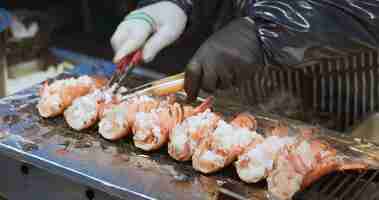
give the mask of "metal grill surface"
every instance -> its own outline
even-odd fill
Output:
[[[221,172],[207,176],[201,174],[193,170],[190,163],[179,163],[169,157],[166,149],[147,154],[135,148],[129,139],[112,143],[103,139],[96,134],[96,127],[80,132],[73,131],[67,127],[62,117],[51,119],[43,119],[39,116],[35,107],[38,100],[37,92],[40,86],[36,85],[31,88],[1,100],[0,105],[0,153],[22,161],[27,162],[51,173],[58,174],[78,183],[91,187],[122,199],[206,199],[229,198],[233,195],[235,199],[267,199],[265,182],[250,185],[244,184],[238,179],[234,170],[231,166]],[[349,156],[359,157],[370,161],[373,168],[378,167],[379,148],[373,144],[339,135],[331,131],[320,129],[319,137],[328,141],[340,151]],[[259,125],[259,132],[282,123],[288,123],[293,130],[307,126],[298,122],[263,113],[252,113],[257,116]],[[250,108],[235,104],[227,98],[220,96],[214,104],[215,110],[221,112],[228,117],[234,113],[248,110],[255,111]],[[143,77],[132,77],[127,84],[132,87],[148,80]]]
[[[379,199],[379,170],[370,170],[360,173],[356,172],[342,173],[334,173],[324,177],[305,191],[298,194],[295,198],[297,200],[309,199],[316,200],[323,200],[321,199],[330,200],[375,200]]]

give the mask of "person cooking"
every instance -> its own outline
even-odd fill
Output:
[[[379,46],[379,1],[375,0],[217,0],[210,1],[193,0],[147,0],[139,2],[139,8],[127,15],[125,19],[118,27],[111,39],[111,44],[115,51],[114,62],[139,49],[143,50],[143,60],[150,63],[160,51],[176,41],[186,29],[192,26],[208,28],[211,26],[214,32],[198,49],[186,67],[185,90],[191,100],[195,99],[201,89],[208,92],[240,86],[253,105],[266,100],[267,96],[275,96],[276,91],[283,88],[296,94],[300,94],[309,107],[314,107],[324,112],[335,113],[337,120],[344,120],[343,125],[349,126],[355,121],[360,120],[379,109],[378,75],[379,61],[371,58],[378,55],[375,51]],[[356,57],[344,64],[343,55],[359,52],[367,52],[369,49],[375,53]],[[337,58],[336,64],[321,63],[308,67],[310,63],[324,58]],[[307,81],[307,77],[312,79],[317,81]]]

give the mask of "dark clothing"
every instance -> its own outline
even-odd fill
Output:
[[[302,98],[306,105],[320,111],[330,113],[345,128],[375,111],[379,111],[379,58],[377,50],[379,46],[379,0],[236,0],[215,0],[211,1],[197,0],[170,0],[184,9],[190,19],[188,26],[215,32],[230,22],[234,19],[247,16],[253,20],[257,28],[255,34],[260,44],[260,49],[263,53],[265,68],[253,76],[242,88],[243,93],[247,95],[250,104],[258,104],[264,102],[277,91],[286,91]],[[144,0],[140,5],[145,5],[161,0]]]
[[[315,58],[319,58],[320,54],[314,55],[309,52],[316,47],[319,51],[326,47],[329,51],[334,49],[337,51],[349,51],[353,49],[371,47],[378,47],[379,41],[379,1],[375,0],[255,0],[216,0],[212,1],[194,0],[168,0],[175,3],[185,10],[190,19],[191,24],[196,23],[210,24],[217,30],[235,18],[247,16],[252,17],[258,26],[257,33],[269,62],[281,65],[291,66],[296,65]],[[141,6],[161,1],[163,0],[146,0],[139,2]]]

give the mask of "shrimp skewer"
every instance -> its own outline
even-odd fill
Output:
[[[193,154],[195,150],[203,139],[209,136],[215,129],[220,118],[219,116],[213,113],[208,109],[206,111],[190,117],[186,119],[181,123],[176,126],[170,134],[169,137],[168,151],[170,156],[176,160],[183,161],[187,161],[191,159]]]
[[[188,117],[195,115],[198,113],[203,112],[210,107],[211,99],[209,98],[196,108],[189,106],[183,106],[177,103],[172,104],[165,107],[161,107],[154,109],[149,112],[140,112],[136,114],[135,122],[133,128],[133,137],[134,143],[137,147],[146,151],[150,151],[158,149],[167,143],[169,138],[170,133],[174,127]]]
[[[115,86],[107,89],[103,88],[104,89],[98,89],[84,96],[75,99],[71,106],[70,106],[64,111],[64,115],[65,119],[69,126],[75,130],[82,130],[90,127],[96,123],[99,120],[100,114],[105,107],[110,104],[116,104],[120,102],[121,96],[114,93]]]
[[[128,93],[132,90],[132,93],[122,97],[122,103],[118,105],[111,105],[105,110],[99,125],[99,132],[105,139],[114,140],[127,136],[131,131],[133,126],[134,126],[137,113],[148,113],[159,108],[174,106],[172,105],[175,100],[174,95],[170,95],[182,89],[183,89],[183,74],[181,74],[149,83],[140,87],[135,88],[127,92]],[[154,98],[147,95],[154,95]],[[141,88],[146,88],[141,91],[140,92]]]
[[[116,140],[125,137],[130,133],[135,120],[136,112],[148,112],[159,107],[163,107],[173,103],[175,99],[174,96],[158,97],[152,97],[143,95],[141,96],[137,96],[130,99],[119,104],[112,104],[106,107],[100,117],[101,119],[99,123],[99,132],[105,139],[112,140]]]
[[[217,127],[213,133],[207,138],[201,142],[201,143],[195,151],[192,158],[192,164],[195,170],[197,170],[203,173],[210,173],[218,171],[232,163],[243,151],[243,149],[255,142],[263,140],[263,137],[255,132],[256,126],[256,122],[254,117],[248,114],[242,114],[239,115],[229,124],[223,120],[219,120]]]
[[[337,155],[336,150],[317,140],[308,141],[303,138],[297,138],[296,143],[287,145],[280,150],[274,164],[274,170],[269,175],[267,180],[269,193],[275,198],[284,200],[291,199],[296,192],[302,190],[318,179],[325,175],[335,171],[356,170],[366,170],[368,165],[360,161],[347,160],[344,156]]]
[[[105,78],[96,77],[82,76],[77,78],[71,78],[60,80],[55,81],[49,85],[46,81],[40,90],[39,94],[41,98],[40,99],[37,105],[38,110],[40,115],[45,118],[58,116],[63,113],[65,109],[71,105],[74,100],[91,92],[96,89],[103,87],[107,83]]]

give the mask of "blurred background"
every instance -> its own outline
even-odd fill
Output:
[[[40,42],[49,42],[50,45],[62,48],[68,48],[76,51],[103,57],[107,58],[111,58],[112,52],[108,41],[117,25],[129,11],[135,7],[137,1],[133,0],[118,0],[104,1],[74,0],[63,1],[51,0],[38,0],[34,1],[12,0],[6,1],[4,7],[14,15],[20,18],[24,24],[28,25],[33,22],[38,22],[40,29],[40,34],[48,38],[40,38]]]
[[[37,0],[33,1],[15,0],[6,0],[0,7],[4,8],[12,15],[13,23],[7,30],[0,33],[5,47],[5,53],[7,65],[7,79],[5,89],[5,94],[10,94],[55,75],[66,69],[73,68],[79,61],[74,55],[84,55],[105,60],[111,62],[113,55],[113,51],[110,45],[110,38],[118,25],[126,15],[136,7],[138,0],[110,0],[106,1],[74,0],[61,1],[55,0]],[[181,72],[188,60],[197,48],[206,37],[206,35],[187,31],[181,38],[181,39],[158,55],[154,62],[144,65],[144,67],[149,68],[162,73],[169,74]],[[71,57],[62,55],[57,56],[57,49],[70,52]]]

